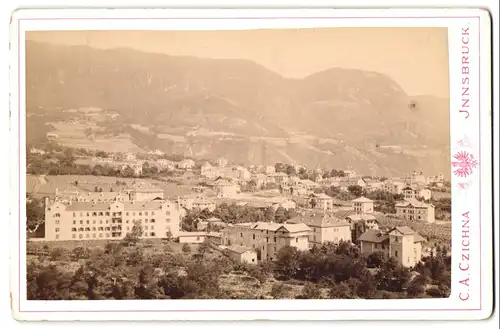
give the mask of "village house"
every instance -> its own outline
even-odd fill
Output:
[[[222,168],[226,166],[227,166],[228,162],[228,160],[226,158],[222,157],[218,159],[217,162],[218,167]]]
[[[271,175],[275,173],[276,172],[275,170],[275,166],[268,165],[263,168],[264,171],[262,172],[267,175]]]
[[[384,182],[378,180],[367,178],[364,179],[364,180],[366,184],[365,189],[368,191],[383,190],[383,188]]]
[[[200,175],[204,177],[212,179],[218,177],[219,175],[218,168],[215,167],[210,164],[211,163],[206,162],[201,166],[201,170]]]
[[[310,213],[308,214],[304,213],[287,221],[287,223],[294,224],[306,224],[311,230],[309,233],[309,247],[313,247],[315,245],[320,245],[326,242],[338,243],[341,241],[351,241],[351,225],[346,221],[338,218],[332,215]]]
[[[406,220],[415,221],[423,221],[429,223],[433,223],[435,220],[435,208],[433,204],[428,203],[420,202],[414,199],[398,203],[395,205],[396,211],[396,215]]]
[[[159,159],[155,162],[157,167],[161,170],[170,170],[170,171],[175,169],[175,166],[173,162],[167,159]]]
[[[383,189],[384,191],[393,194],[402,194],[403,188],[407,185],[403,182],[394,180],[395,181],[389,180],[384,182]]]
[[[363,178],[355,177],[345,177],[340,179],[340,180],[333,184],[333,186],[336,186],[340,188],[340,190],[347,192],[350,186],[359,186],[363,188],[367,185]]]
[[[309,208],[316,209],[320,209],[326,211],[332,211],[333,209],[333,199],[329,196],[323,193],[313,193],[308,195],[305,199],[305,203]]]
[[[346,219],[351,225],[351,229],[354,229],[355,222],[364,221],[365,224],[367,229],[376,230],[380,229],[379,228],[379,223],[374,215],[366,214],[351,214],[347,216],[346,215]]]
[[[134,222],[142,225],[144,238],[164,238],[169,235],[178,236],[181,218],[178,203],[166,200],[134,201],[88,202],[70,201],[66,203],[45,199],[45,240],[50,241],[123,239],[127,233],[131,232]]]
[[[136,155],[133,153],[126,153],[124,156],[124,160],[127,161],[131,161],[131,162],[136,160]]]
[[[177,163],[177,168],[185,170],[191,170],[195,167],[195,163],[193,160],[189,159],[185,159]]]
[[[232,260],[238,263],[257,264],[257,254],[256,250],[245,246],[232,245],[224,247],[223,252]]]
[[[204,242],[206,238],[207,234],[206,232],[187,232],[183,231],[178,233],[178,242],[182,244],[186,243],[187,244],[200,244]]]
[[[424,188],[420,188],[416,186],[408,186],[404,188],[403,187],[402,193],[404,197],[404,199],[409,201],[414,199],[421,198],[426,201],[430,200],[432,195],[432,193],[430,189]]]
[[[372,214],[374,211],[374,202],[371,200],[365,197],[361,197],[352,201],[353,207],[354,210],[356,214]]]
[[[427,179],[423,173],[423,172],[418,173],[415,171],[412,172],[414,173],[405,176],[403,179],[404,181],[407,185],[420,184],[425,184],[427,183]]]
[[[179,198],[179,204],[184,208],[188,210],[197,210],[201,211],[206,209],[211,212],[215,211],[216,205],[215,200],[210,200],[205,198],[204,194],[196,194],[192,195],[186,195]]]
[[[309,227],[304,224],[284,224],[260,222],[254,223],[245,223],[229,225],[222,231],[222,241],[225,246],[239,245],[240,246],[250,247],[257,252],[257,261],[270,260],[276,259],[276,255],[281,248],[288,246],[295,247],[299,250],[308,250],[308,245]]]
[[[120,168],[120,169],[122,172],[123,173],[130,168],[132,171],[134,176],[138,176],[142,175],[143,170],[143,166],[142,163],[130,162],[123,162],[121,163],[116,163]]]
[[[200,219],[197,220],[197,231],[204,231],[208,229],[210,224],[211,228],[213,226],[218,226],[222,227],[226,225],[225,224],[221,219],[214,217],[210,217],[210,218],[202,220]]]
[[[280,172],[275,172],[277,173],[269,174],[268,177],[269,182],[275,183],[278,184],[287,183],[289,178],[289,177],[286,173]]]
[[[35,149],[34,147],[30,149],[30,153],[33,154],[43,155],[47,153],[44,150],[36,148]]]
[[[250,179],[250,181],[254,181],[257,189],[262,189],[265,185],[267,182],[267,176],[264,174],[253,174]]]
[[[355,178],[356,176],[356,172],[353,170],[344,170],[345,177],[351,178]]]
[[[367,256],[374,252],[381,252],[387,257],[393,257],[401,265],[405,267],[413,267],[421,260],[422,254],[422,243],[426,240],[408,227],[404,226],[405,227],[395,227],[387,232],[386,233],[376,230],[369,230],[362,234],[359,240],[361,244],[361,250],[364,255]]]
[[[119,191],[107,192],[91,192],[83,193],[79,191],[60,191],[56,187],[54,198],[55,201],[66,203],[71,201],[84,202],[95,202],[99,203],[103,202],[124,201],[148,201],[156,199],[164,199],[164,191],[160,189],[128,189]]]
[[[49,141],[53,141],[58,139],[59,137],[59,135],[55,133],[48,133],[47,132],[46,137]]]
[[[240,193],[241,189],[239,185],[234,183],[230,180],[219,177],[219,178],[216,179],[212,185],[214,190],[217,194],[218,199],[219,198],[232,198],[236,196]]]

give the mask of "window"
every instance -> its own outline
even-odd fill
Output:
[[[155,232],[151,232],[151,236],[155,236]]]
[[[108,224],[109,222],[109,220],[105,220],[107,221],[104,223]]]
[[[243,237],[243,233],[240,233],[240,237]]]
[[[151,215],[155,215],[155,212],[153,211],[152,210]]]
[[[266,237],[266,242],[269,242],[269,237]]]
[[[103,224],[103,221],[101,220],[100,219],[99,224]]]
[[[77,230],[74,226],[72,229],[72,232],[76,232]]]
[[[137,214],[134,212],[131,214],[134,216]]]
[[[151,223],[155,223],[155,219],[153,217],[151,220]]]
[[[86,238],[90,238],[90,234],[88,232],[85,236]]]
[[[103,234],[101,233],[99,233],[99,238],[102,238],[103,236]]]
[[[397,258],[398,254],[398,251],[396,249],[395,251],[395,255]]]
[[[76,234],[72,234],[72,238],[75,239],[76,239]]]
[[[148,219],[145,219],[145,223],[148,223]]]
[[[55,220],[55,224],[58,225],[60,224],[60,220]]]
[[[253,240],[255,240],[255,234],[253,234]]]
[[[107,217],[108,216],[110,215],[110,212],[107,212],[105,213]]]
[[[93,220],[92,223],[95,224],[96,224],[96,220]]]
[[[296,243],[298,243],[298,236],[296,239]]]
[[[92,212],[92,216],[97,216],[97,212]]]
[[[170,211],[166,211],[165,214],[168,216],[170,216],[171,212]]]
[[[278,241],[277,240],[275,236],[274,238],[274,242]]]
[[[147,237],[148,236],[148,232],[144,232],[144,236]]]
[[[108,233],[106,233],[106,237],[109,237],[111,235]]]
[[[59,232],[59,228],[55,228],[55,232]]]
[[[148,214],[148,212],[145,212],[146,217]]]
[[[73,225],[76,225],[76,221],[74,219],[73,221]]]
[[[126,212],[126,216],[129,216],[129,212]]]
[[[83,217],[83,212],[80,212],[79,216],[80,214],[80,217]]]
[[[96,227],[92,227],[92,231],[96,231]]]
[[[80,232],[84,231],[84,228],[80,227],[81,228],[78,228],[79,233]]]
[[[154,226],[152,224],[151,226],[151,230],[154,230]]]
[[[82,239],[83,238],[83,234],[79,234],[79,238]]]
[[[73,213],[73,217],[76,217],[76,213],[74,211]]]
[[[103,216],[103,212],[99,212],[99,216]]]
[[[90,222],[88,219],[86,222],[87,225],[91,223]]]
[[[200,236],[197,236],[196,239],[198,242],[200,240]]]
[[[96,238],[96,234],[94,232],[92,235],[93,238]]]
[[[99,227],[98,230],[99,231],[103,231],[104,230],[103,227]]]
[[[139,212],[139,216],[142,216],[142,212]]]
[[[170,218],[167,218],[164,220],[168,223],[170,223],[171,219],[170,221]]]
[[[59,235],[55,235],[55,239],[58,240],[59,239]]]

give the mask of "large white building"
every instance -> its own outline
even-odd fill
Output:
[[[169,236],[178,236],[180,226],[181,214],[179,205],[175,202],[164,200],[138,201],[113,201],[93,202],[68,201],[64,203],[60,201],[50,201],[47,197],[45,207],[45,239],[49,241],[110,239],[122,239],[130,231],[136,222],[142,225],[144,238],[165,238]]]
[[[396,211],[396,215],[410,221],[422,221],[426,222],[431,223],[435,221],[435,208],[433,204],[428,203],[420,202],[414,199],[413,200],[401,202],[395,205]]]

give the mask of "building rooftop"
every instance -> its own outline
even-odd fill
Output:
[[[409,200],[411,201],[407,201],[401,202],[396,204],[395,207],[402,207],[404,208],[408,207],[421,208],[426,208],[433,207],[433,205],[418,201],[419,200]]]
[[[373,200],[369,199],[365,197],[360,197],[354,200],[352,200],[352,202],[361,203],[373,203]]]
[[[205,236],[208,234],[205,232],[188,232],[182,231],[184,232],[179,232],[178,236],[181,237],[186,237],[201,236]]]
[[[376,220],[376,218],[374,215],[368,214],[352,214],[346,217],[347,218],[356,221],[360,220],[371,221]]]
[[[368,230],[359,237],[359,241],[362,241],[376,243],[381,243],[389,239],[389,235],[385,234],[384,235],[381,231],[375,230]]]
[[[154,210],[161,209],[161,206],[166,203],[170,203],[169,201],[161,200],[154,200],[150,201],[125,201],[103,202],[73,202],[66,207],[66,211],[83,211],[104,210],[109,210],[112,204],[122,204],[125,211],[126,210]]]
[[[224,249],[238,254],[242,254],[249,251],[254,251],[253,249],[248,247],[235,245],[232,245],[228,246]]]
[[[306,224],[307,226],[318,227],[336,227],[349,226],[350,224],[346,221],[338,218],[332,215],[320,214],[315,214],[309,213],[311,214],[306,214],[297,216],[287,221],[287,223],[292,224]]]

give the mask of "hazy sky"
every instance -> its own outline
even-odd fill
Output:
[[[426,94],[449,98],[447,28],[331,28],[327,29],[261,30],[237,31],[53,31],[31,32],[27,33],[27,39],[61,44],[84,45],[100,48],[128,47],[150,52],[211,58],[238,58],[252,60],[286,77],[299,78],[333,67],[360,69],[379,72],[390,76],[410,95]]]

